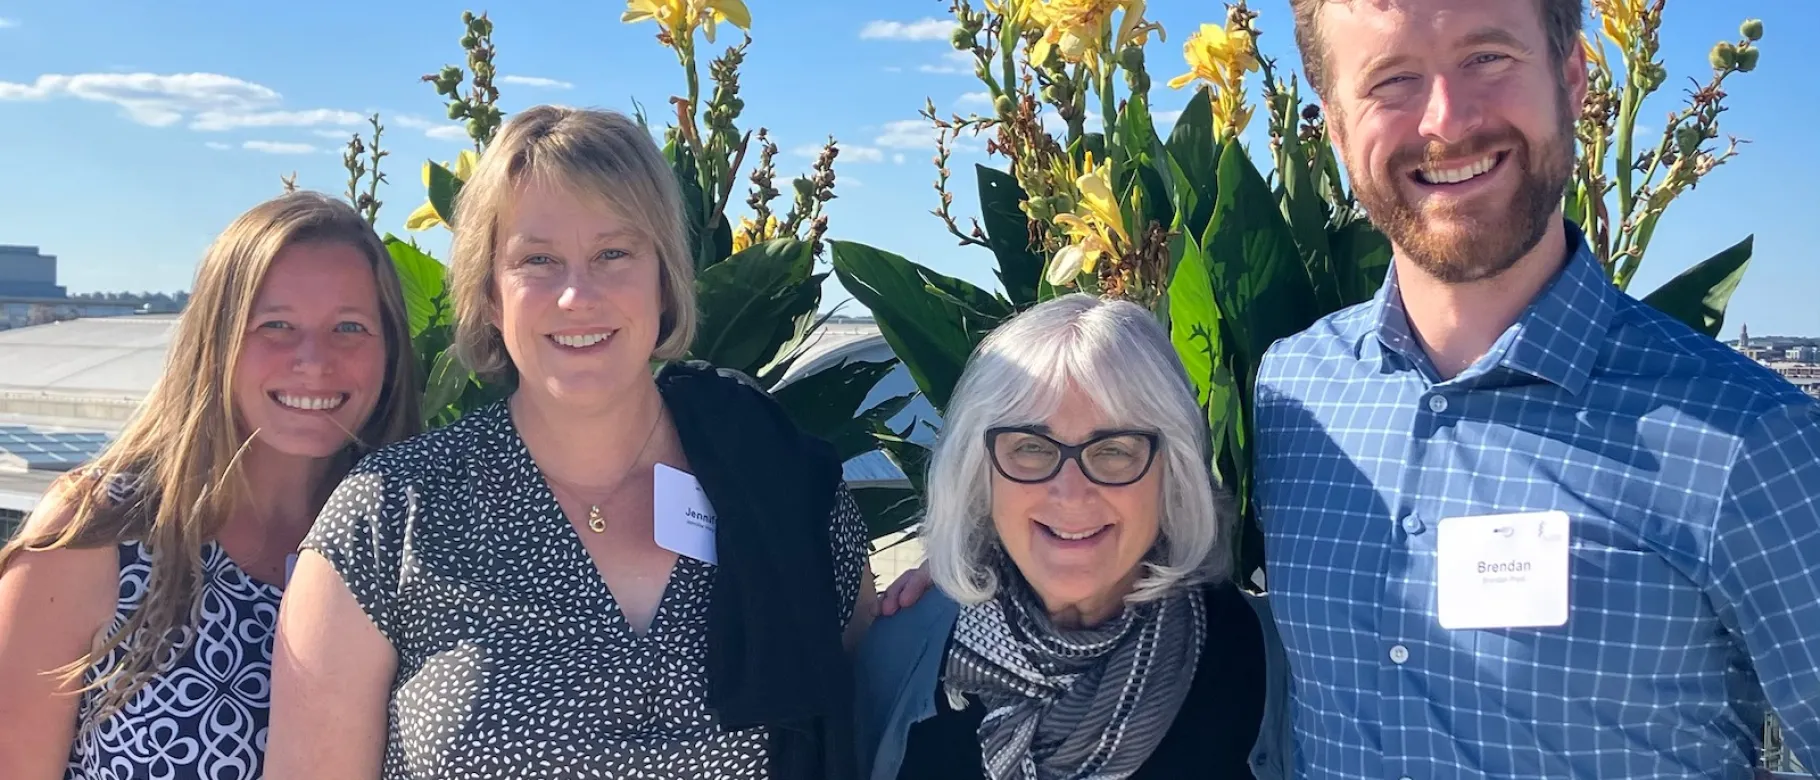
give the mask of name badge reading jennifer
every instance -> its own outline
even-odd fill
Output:
[[[1570,517],[1563,511],[1547,511],[1447,518],[1440,523],[1437,533],[1438,618],[1443,629],[1559,627],[1568,621]]]
[[[711,564],[717,564],[715,532],[717,516],[699,482],[691,474],[660,463],[654,467],[654,541],[666,550]]]

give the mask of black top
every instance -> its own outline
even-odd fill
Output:
[[[1178,778],[1254,778],[1248,760],[1259,732],[1265,704],[1265,646],[1257,615],[1232,585],[1224,584],[1205,589],[1208,630],[1191,688],[1170,730],[1131,780],[1174,780]],[[983,705],[969,694],[967,710],[952,710],[940,688],[931,693],[937,698],[937,716],[911,727],[898,780],[983,780],[982,757],[977,731],[986,711]]]

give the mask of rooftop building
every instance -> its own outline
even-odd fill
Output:
[[[121,430],[161,373],[180,315],[153,314],[128,317],[87,318],[0,331],[0,540],[31,510],[53,479],[77,461],[61,457],[81,452],[91,456],[107,437]],[[882,361],[892,359],[892,351],[872,322],[851,319],[826,323],[810,340],[803,354],[780,381],[784,385],[821,370],[850,361]],[[908,485],[904,474],[882,453],[870,452],[849,460],[844,467],[846,480],[852,487]],[[937,422],[933,408],[921,397],[888,422],[894,431],[913,427],[912,440],[932,445],[933,430],[919,421]],[[901,365],[874,387],[865,404],[869,405],[915,391],[914,381]],[[875,563],[875,572],[882,578],[917,562],[910,554],[914,547],[895,547],[891,561],[906,560],[902,566]]]

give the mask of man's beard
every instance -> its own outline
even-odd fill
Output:
[[[1512,126],[1482,131],[1456,144],[1429,143],[1402,148],[1392,155],[1386,168],[1372,171],[1370,177],[1354,177],[1355,195],[1374,224],[1387,235],[1401,255],[1441,282],[1459,284],[1494,278],[1510,268],[1538,244],[1559,206],[1574,166],[1575,139],[1571,116],[1557,107],[1561,119],[1554,135],[1534,145]],[[1511,166],[1518,177],[1517,188],[1506,207],[1486,202],[1469,211],[1448,206],[1423,208],[1409,201],[1401,181],[1414,167],[1426,161],[1471,161],[1496,148],[1510,149],[1498,166]],[[1348,160],[1349,171],[1369,170]]]

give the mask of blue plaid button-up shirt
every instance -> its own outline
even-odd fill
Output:
[[[1486,356],[1458,376],[1443,382],[1410,331],[1393,273],[1374,300],[1335,314],[1272,347],[1261,365],[1257,401],[1257,500],[1266,535],[1268,586],[1291,664],[1298,778],[1749,778],[1766,710],[1779,714],[1798,758],[1820,766],[1820,408],[1776,374],[1615,289],[1570,223],[1572,255],[1562,271]],[[1437,623],[1436,528],[1443,518],[1558,509],[1571,516],[1569,620],[1560,628],[1446,630]]]

